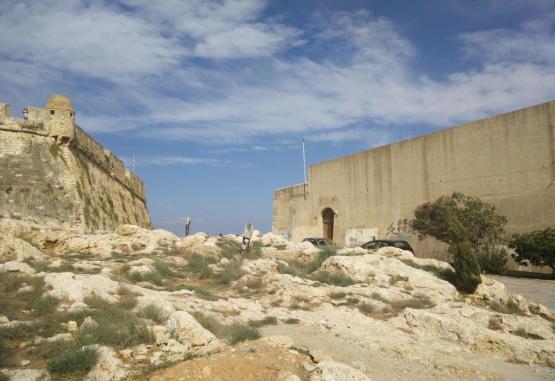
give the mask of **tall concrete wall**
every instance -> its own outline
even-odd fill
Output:
[[[79,227],[85,230],[111,230],[122,224],[133,224],[146,227],[151,226],[144,193],[144,186],[141,180],[127,169],[122,161],[71,122],[66,125],[66,120],[58,116],[54,125],[45,118],[49,113],[49,109],[28,108],[27,119],[18,119],[10,117],[8,105],[0,104],[0,214],[15,217],[32,217],[39,220],[53,220],[72,227]],[[68,112],[73,119],[74,114],[71,108]]]
[[[298,197],[298,186],[276,190],[274,197],[273,231],[290,231],[295,241],[310,236],[323,236],[322,212],[327,206],[335,210],[334,241],[343,244],[347,230],[356,228],[377,229],[378,237],[385,237],[389,226],[401,220],[412,218],[414,210],[418,205],[456,191],[493,203],[499,212],[508,218],[507,231],[520,232],[555,225],[555,101],[485,119],[337,159],[310,166],[310,180],[308,197]],[[416,246],[429,252],[441,247],[432,242],[418,242],[415,236],[406,235],[407,239]]]

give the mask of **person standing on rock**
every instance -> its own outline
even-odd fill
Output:
[[[190,232],[190,225],[192,221],[190,217],[186,217],[185,222],[185,237],[189,236]]]

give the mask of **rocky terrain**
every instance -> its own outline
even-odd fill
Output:
[[[168,232],[123,225],[114,232],[81,233],[53,225],[39,225],[29,220],[0,219],[0,380],[78,380],[97,381],[120,380],[338,380],[555,380],[555,315],[545,307],[506,292],[504,285],[485,276],[475,295],[460,294],[449,282],[452,269],[448,263],[414,257],[412,253],[387,247],[372,253],[359,248],[319,250],[306,243],[296,245],[277,235],[256,233],[249,252],[239,255],[240,236],[211,237],[200,233],[182,239]]]

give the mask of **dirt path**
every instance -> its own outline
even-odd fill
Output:
[[[266,336],[273,335],[286,335],[293,338],[297,346],[305,346],[316,352],[335,360],[357,368],[365,373],[374,381],[399,381],[403,380],[420,381],[444,380],[455,381],[480,380],[489,381],[498,381],[502,380],[513,381],[551,381],[555,379],[555,369],[543,367],[509,363],[489,357],[485,358],[478,354],[457,352],[449,353],[450,349],[447,343],[444,354],[436,352],[432,355],[423,348],[421,352],[417,350],[410,350],[406,353],[398,353],[381,348],[374,348],[364,343],[372,340],[366,337],[357,339],[355,333],[349,338],[338,337],[330,332],[324,332],[311,326],[301,325],[281,325],[269,326],[261,329],[261,333]]]
[[[530,300],[544,305],[553,311],[555,311],[555,280],[548,280],[502,276],[487,275],[491,278],[503,283],[509,292],[519,294]]]

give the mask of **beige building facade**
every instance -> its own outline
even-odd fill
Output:
[[[440,250],[441,246],[429,240],[421,242],[405,230],[405,220],[413,218],[413,212],[418,205],[455,192],[478,197],[495,205],[498,211],[508,218],[507,231],[522,232],[555,225],[555,100],[543,104],[473,122],[313,165],[309,169],[309,183],[278,189],[274,192],[273,209],[273,231],[291,236],[295,242],[307,237],[324,237],[333,239],[336,243],[353,246],[374,238],[396,237],[406,239],[419,251],[430,257],[435,249]]]

